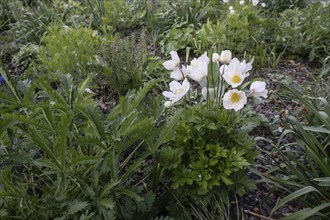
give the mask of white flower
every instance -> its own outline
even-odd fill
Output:
[[[229,0],[223,0],[224,3],[228,3]]]
[[[250,86],[250,96],[251,94],[254,98],[261,99],[261,97],[266,98],[267,98],[268,89],[267,91],[266,87],[266,83],[261,81],[257,81],[253,82]]]
[[[230,6],[229,8],[230,12],[232,10],[234,10],[233,6]]]
[[[85,92],[86,92],[90,94],[94,93],[93,92],[91,89],[87,88],[86,87]]]
[[[176,51],[172,51],[170,52],[171,58],[171,60],[165,61],[163,64],[164,67],[168,70],[173,70],[177,67],[179,67],[180,61],[180,59]]]
[[[225,93],[223,99],[223,105],[225,109],[233,109],[236,111],[242,109],[247,102],[247,98],[244,92],[234,89],[232,90],[230,90]]]
[[[249,75],[248,72],[248,71],[252,69],[252,65],[250,63],[246,63],[245,60],[244,60],[241,64],[237,58],[235,58],[231,60],[228,66],[227,66],[223,69],[220,68],[220,72],[223,71],[224,71],[223,77],[228,84],[232,86],[232,88],[235,88],[241,85],[246,77]]]
[[[190,88],[190,84],[188,80],[186,78],[181,85],[178,81],[173,81],[169,84],[170,88],[170,91],[164,91],[163,94],[166,97],[170,99],[172,103],[174,103],[178,101],[187,93]]]
[[[238,3],[241,5],[244,5],[244,0],[242,0]]]
[[[223,75],[225,73],[226,69],[228,66],[229,65],[222,65],[219,69],[220,75]]]
[[[173,106],[174,104],[174,103],[170,101],[166,101],[164,104],[165,108],[169,108]]]
[[[57,103],[54,101],[50,101],[49,104],[53,106]]]
[[[205,53],[201,55],[198,59],[199,61],[204,62],[207,64],[209,64],[210,60],[208,56],[207,57],[207,52],[203,52]]]
[[[182,65],[182,68],[181,69],[178,67],[175,68],[171,73],[170,77],[178,81],[182,80],[187,77],[187,76],[189,72],[188,68]]]
[[[222,51],[220,56],[220,60],[222,64],[227,64],[231,61],[232,57],[232,52],[229,50],[226,50]]]
[[[230,10],[230,14],[233,15],[235,14],[235,10]]]
[[[259,0],[252,0],[252,4],[253,6],[257,6],[257,5],[259,2]]]
[[[266,4],[265,3],[261,3],[261,7],[265,8],[266,6]]]
[[[212,56],[212,61],[215,62],[220,62],[220,55],[217,53],[213,53]]]
[[[204,54],[197,59],[196,58],[191,61],[191,65],[189,66],[188,67],[189,73],[189,77],[195,81],[199,82],[200,83],[202,87],[206,86],[206,78],[208,73],[208,69],[209,59],[206,54],[206,51]]]

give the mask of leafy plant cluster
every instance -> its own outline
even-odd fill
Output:
[[[144,194],[143,179],[149,176],[148,171],[143,175],[142,182],[139,176],[140,169],[150,170],[149,165],[143,162],[164,142],[168,141],[171,136],[173,123],[159,129],[155,128],[160,109],[155,109],[154,114],[144,114],[139,106],[143,106],[142,101],[156,81],[151,81],[133,97],[131,96],[123,97],[120,104],[107,116],[100,114],[93,99],[85,91],[90,81],[91,76],[77,85],[70,75],[58,74],[56,80],[60,81],[60,85],[56,90],[49,85],[49,75],[47,74],[32,83],[28,81],[19,82],[17,86],[12,82],[9,74],[1,68],[1,73],[5,78],[12,95],[1,91],[1,128],[0,132],[1,160],[1,183],[2,187],[0,195],[1,209],[1,216],[5,218],[25,218],[36,219],[40,218],[65,219],[130,219],[138,213],[143,214],[149,212],[155,199],[155,195],[148,186]]]
[[[283,219],[307,219],[312,218],[323,219],[327,219],[330,215],[329,211],[330,203],[329,179],[330,175],[329,170],[329,159],[330,129],[329,125],[330,109],[329,103],[324,97],[316,97],[306,96],[302,91],[292,87],[292,85],[285,85],[286,89],[290,92],[291,96],[300,102],[306,109],[303,121],[289,114],[284,116],[281,120],[285,129],[271,154],[277,153],[284,159],[277,162],[273,161],[266,173],[259,173],[263,181],[274,184],[278,188],[286,191],[286,196],[280,199],[277,205],[274,207],[273,212],[285,205],[296,200],[301,200],[301,209]],[[286,136],[292,136],[296,142],[285,144],[281,144]]]
[[[47,73],[54,73],[71,74],[75,76],[75,78],[84,77],[88,75],[96,64],[97,56],[101,47],[101,39],[92,30],[85,28],[72,28],[66,27],[54,26],[49,28],[49,32],[44,41],[44,45],[40,49],[37,61],[41,63],[41,68]]]
[[[312,4],[302,9],[295,8],[284,11],[280,14],[277,36],[279,49],[285,50],[287,54],[294,55],[313,61],[318,60],[320,63],[325,58],[330,56],[330,46],[328,37],[330,27],[327,21],[330,17],[330,6],[323,7],[321,4]]]
[[[173,188],[182,191],[182,200],[185,197],[194,197],[194,195],[204,195],[212,192],[217,188],[222,189],[226,188],[230,191],[242,195],[245,191],[245,187],[251,187],[252,182],[246,177],[247,167],[253,163],[256,153],[252,139],[247,135],[246,131],[241,130],[242,120],[240,117],[217,107],[213,107],[209,113],[206,105],[199,105],[189,109],[184,121],[180,122],[175,130],[175,135],[174,142],[167,147],[163,148],[160,157],[160,163],[169,175],[173,177]]]
[[[110,45],[105,45],[102,51],[102,59],[104,63],[103,68],[104,75],[106,79],[106,83],[110,85],[115,92],[120,95],[124,95],[130,90],[139,88],[144,80],[146,76],[144,74],[148,64],[148,60],[147,57],[149,53],[147,50],[148,39],[145,32],[141,31],[142,32],[133,34],[126,38],[122,39],[118,36],[113,39],[110,43]]]
[[[167,81],[170,76],[164,71],[162,56],[174,51],[188,49],[197,55],[211,48],[232,48],[236,55],[248,57],[255,56],[255,61],[261,64],[271,63],[275,66],[281,57],[295,57],[324,63],[324,70],[321,76],[327,76],[329,68],[329,5],[313,4],[307,5],[302,0],[278,1],[265,1],[266,8],[254,7],[246,1],[241,6],[236,0],[226,4],[217,0],[170,0],[160,1],[134,0],[130,1],[118,0],[58,0],[36,1],[1,0],[0,5],[1,57],[0,76],[0,218],[47,219],[227,219],[241,216],[240,212],[232,213],[233,201],[238,204],[236,195],[242,195],[256,184],[246,175],[252,170],[257,153],[255,143],[249,133],[260,124],[260,118],[248,109],[239,113],[226,111],[216,103],[206,104],[194,93],[190,93],[184,109],[177,107],[164,109],[158,89],[165,87],[160,80]],[[301,201],[301,210],[286,219],[300,219],[312,217],[326,219],[329,215],[330,200],[329,191],[329,97],[309,97],[289,88],[293,99],[299,100],[306,108],[304,123],[292,116],[282,117],[286,129],[270,156],[276,151],[284,160],[268,164],[266,173],[258,173],[264,181],[283,190],[286,194],[275,207],[274,211],[291,201]],[[98,101],[101,96],[114,96],[118,104],[107,114],[101,113]],[[296,143],[283,146],[281,142],[288,133],[295,138]],[[16,68],[21,68],[23,72],[19,77],[11,75]],[[103,87],[110,87],[114,93],[102,94]],[[233,6],[236,12],[231,15],[228,6]],[[10,74],[6,67],[12,68]]]

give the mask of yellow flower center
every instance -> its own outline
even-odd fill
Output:
[[[231,101],[234,102],[239,102],[241,98],[239,94],[235,93],[234,92],[231,96]]]
[[[179,88],[179,89],[175,91],[175,95],[177,95],[185,91],[181,88]]]
[[[232,78],[232,82],[235,83],[240,83],[241,81],[241,77],[238,75],[234,75]]]

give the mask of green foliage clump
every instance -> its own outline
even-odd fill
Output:
[[[84,77],[91,71],[96,62],[97,55],[101,45],[101,40],[92,30],[84,28],[77,28],[77,29],[66,27],[52,26],[54,27],[49,28],[49,33],[44,40],[44,46],[40,47],[39,59],[43,69],[48,73],[54,73],[71,74],[75,77]]]
[[[16,0],[2,0],[0,3],[0,31],[2,31],[10,29],[10,25],[15,22],[17,18],[19,13],[17,12],[22,8],[22,4],[20,1]]]
[[[235,116],[229,112],[214,106],[209,112],[206,105],[200,105],[191,108],[187,111],[186,115],[176,128],[174,141],[168,146],[162,149],[160,156],[160,163],[164,168],[167,174],[173,178],[172,183],[172,188],[181,192],[182,199],[189,197],[197,197],[203,195],[207,195],[217,188],[226,189],[233,193],[243,194],[245,191],[245,187],[249,188],[251,183],[246,176],[247,168],[253,163],[256,153],[253,140],[239,126],[243,124],[239,116]]]
[[[279,26],[275,33],[276,33],[279,49],[285,50],[286,54],[300,57],[304,59],[308,58],[309,61],[314,61],[316,60],[321,61],[330,55],[330,43],[329,39],[330,31],[330,26],[329,22],[330,16],[330,5],[324,6],[314,3],[316,4],[311,4],[307,7],[302,9],[295,8],[286,10],[281,13],[278,20]]]
[[[232,52],[235,54],[246,54],[251,57],[255,55],[255,61],[264,65],[268,60],[269,54],[272,48],[267,45],[271,37],[269,34],[272,28],[269,24],[271,20],[262,15],[260,10],[250,4],[242,6],[239,5],[235,6],[235,14],[229,14],[229,12],[220,20],[215,21],[209,20],[205,23],[192,39],[191,42],[192,47],[197,53],[201,53],[213,46],[217,46],[220,48],[232,48]]]
[[[131,27],[132,23],[131,20],[130,5],[129,1],[123,0],[105,0],[103,4],[103,12],[102,21],[105,26],[110,26],[116,29],[122,30],[123,29]]]
[[[330,104],[325,98],[319,97],[308,97],[290,85],[286,85],[287,88],[296,100],[302,103],[306,109],[305,122],[298,121],[296,117],[289,115],[281,119],[286,129],[281,136],[274,150],[281,156],[282,160],[277,161],[272,161],[266,175],[260,173],[260,175],[266,182],[270,182],[279,187],[287,193],[285,197],[280,199],[272,211],[275,211],[292,201],[300,200],[302,205],[302,209],[290,215],[287,219],[308,219],[312,218],[323,219],[328,219],[330,207],[330,157],[329,153],[330,139]],[[292,136],[296,142],[286,144],[282,146],[282,142],[288,135]]]
[[[145,110],[146,106],[143,102],[147,94],[158,81],[149,81],[142,89],[133,92],[122,98],[120,102],[109,115],[105,116],[99,112],[95,102],[86,90],[92,79],[91,75],[78,84],[69,74],[45,74],[34,81],[26,81],[14,83],[7,71],[0,68],[0,72],[6,81],[6,87],[9,92],[0,91],[1,110],[0,145],[1,159],[0,180],[1,184],[0,193],[0,216],[4,218],[43,219],[130,219],[138,215],[143,219],[148,219],[158,213],[152,213],[153,207],[156,200],[156,194],[149,189],[158,188],[151,185],[144,185],[144,181],[151,176],[154,170],[152,163],[145,163],[158,149],[158,147],[172,139],[174,124],[180,115],[178,114],[164,126],[155,125],[162,112],[162,107],[159,99],[148,99],[148,104],[152,106],[153,111]],[[50,79],[59,82],[56,90],[50,86]]]
[[[144,79],[144,73],[148,63],[147,37],[144,31],[140,33],[134,33],[130,36],[122,39],[118,36],[111,42],[109,46],[104,47],[102,53],[102,58],[104,62],[103,69],[104,74],[106,78],[105,83],[108,83],[115,92],[120,95],[125,95],[127,91],[132,89],[136,89],[143,83]]]
[[[268,8],[273,11],[277,12],[281,12],[287,9],[298,8],[303,8],[307,6],[308,2],[307,0],[266,0],[267,8]]]
[[[13,25],[12,29],[16,38],[16,42],[23,45],[30,44],[40,45],[44,37],[47,33],[47,28],[56,21],[58,20],[58,17],[54,10],[45,3],[38,3],[36,7],[26,7],[23,14],[17,20]]]
[[[190,27],[184,28],[176,27],[169,30],[169,31],[164,34],[163,38],[160,42],[161,49],[163,53],[168,54],[172,51],[177,51],[181,50],[185,48],[189,45],[191,38],[193,35],[194,29]]]

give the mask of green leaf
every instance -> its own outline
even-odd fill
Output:
[[[56,149],[59,149],[59,158],[61,161],[61,165],[63,170],[65,169],[66,149],[68,148],[67,143],[69,137],[69,133],[72,121],[73,116],[71,115],[69,111],[67,111],[65,115],[62,115],[61,119],[62,119],[59,125],[59,129],[57,134],[56,136],[55,145]]]
[[[320,178],[314,178],[315,181],[319,182],[318,184],[319,186],[330,187],[330,177],[324,177]]]
[[[273,208],[272,212],[276,211],[279,208],[291,201],[298,198],[303,195],[313,192],[316,192],[320,194],[320,192],[315,188],[311,186],[307,186],[294,192],[290,194],[284,198],[280,200],[278,204]]]
[[[39,128],[43,130],[50,131],[52,130],[49,127],[42,124],[36,121],[36,120],[23,115],[19,115],[19,114],[14,113],[12,114],[3,114],[2,118],[10,120],[15,121],[29,125],[32,125]]]
[[[0,74],[2,75],[10,89],[12,93],[15,97],[19,103],[22,103],[22,101],[16,86],[14,84],[9,73],[8,73],[6,69],[5,71],[2,67],[2,63],[0,60]]]
[[[110,210],[114,209],[115,205],[114,201],[111,199],[104,199],[97,201],[97,203],[107,209],[112,209]]]
[[[158,140],[150,147],[152,153],[153,153],[163,144],[173,139],[174,130],[175,126],[177,126],[179,119],[183,116],[184,112],[183,110],[178,110],[172,118],[171,116],[171,118],[162,129],[159,136]]]
[[[102,161],[102,157],[89,156],[85,156],[83,155],[73,159],[69,165],[69,166],[73,166],[72,167],[84,164],[94,164],[100,161],[101,159]]]
[[[97,132],[97,133],[102,140],[105,141],[107,140],[107,136],[105,130],[105,128],[100,116],[99,112],[97,112],[93,106],[88,106],[81,104],[76,104],[75,107],[89,119],[92,124],[92,125]]]
[[[106,195],[110,194],[115,191],[115,186],[116,188],[119,184],[123,183],[119,180],[113,180],[105,186],[100,196],[100,198],[102,198]]]
[[[325,218],[329,217],[330,216],[326,216],[318,212],[326,208],[330,207],[330,203],[324,203],[314,208],[308,208],[301,210],[286,217],[281,220],[303,220],[308,218],[312,216],[322,216]]]
[[[134,192],[126,189],[120,189],[122,190],[117,190],[118,193],[126,195],[132,198],[137,202],[145,201],[143,200],[145,199]]]
[[[308,131],[323,133],[330,134],[330,130],[322,127],[308,126],[303,126],[304,129]]]
[[[67,205],[69,208],[68,212],[67,212],[66,216],[69,216],[74,214],[80,211],[83,211],[89,204],[89,203],[85,201],[73,200],[75,201],[71,202]]]

